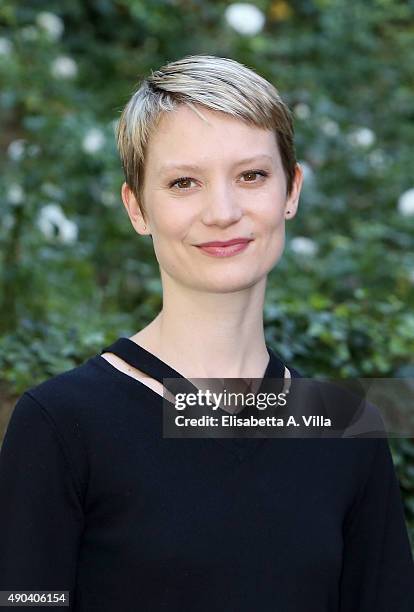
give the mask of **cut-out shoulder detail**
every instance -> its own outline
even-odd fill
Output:
[[[150,388],[162,397],[164,397],[170,401],[174,401],[173,397],[167,389],[162,384],[162,383],[150,376],[139,369],[134,367],[113,353],[109,352],[103,352],[100,356],[117,369]],[[282,391],[285,393],[290,390],[291,380],[291,374],[288,368],[285,365],[284,374],[285,383]]]
[[[168,397],[169,393],[160,382],[138,369],[132,366],[122,359],[113,353],[109,352],[105,352],[99,355],[120,371],[128,375],[137,380],[141,383],[147,386],[157,393],[158,395]]]

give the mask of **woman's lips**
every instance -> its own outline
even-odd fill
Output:
[[[247,248],[251,241],[245,241],[229,245],[221,246],[198,246],[199,249],[209,255],[216,257],[228,257],[236,254],[243,251]]]

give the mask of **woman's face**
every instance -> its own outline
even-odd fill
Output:
[[[298,165],[292,195],[286,199],[286,180],[274,133],[244,123],[225,114],[201,108],[208,124],[188,107],[182,105],[172,112],[164,113],[148,144],[143,195],[146,218],[144,223],[138,204],[126,183],[122,187],[123,200],[135,229],[140,234],[152,234],[154,249],[160,267],[161,277],[167,275],[176,283],[199,291],[226,293],[247,288],[262,280],[277,263],[283,251],[285,239],[285,213],[290,209],[289,219],[295,215],[302,182],[302,172]],[[215,256],[202,250],[198,245],[212,241],[227,241],[236,238],[251,239],[244,249],[227,256]]]

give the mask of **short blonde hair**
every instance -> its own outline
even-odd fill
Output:
[[[251,125],[274,131],[287,181],[287,196],[291,193],[295,173],[296,159],[293,140],[294,132],[292,116],[290,110],[282,100],[277,89],[268,81],[253,70],[232,59],[208,55],[190,55],[164,65],[142,81],[125,106],[116,128],[116,140],[124,172],[125,180],[138,200],[143,216],[145,212],[142,198],[143,192],[146,148],[150,136],[163,113],[173,111],[178,105],[185,104],[201,115],[193,105],[197,104],[209,109],[226,113]]]

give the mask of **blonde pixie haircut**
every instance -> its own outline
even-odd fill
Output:
[[[296,159],[293,140],[294,134],[293,123],[290,110],[282,100],[276,88],[253,70],[232,59],[208,55],[190,55],[164,65],[142,81],[124,108],[116,128],[116,140],[124,172],[125,179],[140,205],[144,218],[143,192],[146,148],[151,134],[155,129],[162,114],[176,109],[178,105],[185,104],[205,121],[205,117],[192,105],[197,104],[209,109],[223,112],[258,128],[274,130],[287,182],[287,197],[291,193],[295,173]]]

